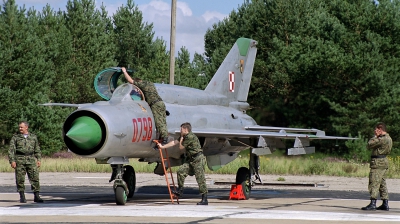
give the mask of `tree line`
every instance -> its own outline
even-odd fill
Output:
[[[69,108],[37,106],[41,103],[58,102],[79,104],[102,100],[94,90],[93,81],[97,73],[106,68],[116,66],[131,66],[142,78],[157,82],[167,82],[169,78],[169,54],[164,40],[154,36],[153,25],[144,21],[141,12],[132,0],[127,0],[127,4],[120,6],[113,16],[109,16],[104,5],[97,10],[94,0],[68,0],[65,11],[55,11],[48,3],[40,12],[33,8],[28,9],[17,5],[15,0],[8,0],[3,3],[0,14],[0,100],[2,105],[0,109],[0,143],[3,148],[7,148],[9,140],[16,131],[20,120],[30,121],[31,131],[37,134],[44,154],[49,154],[66,149],[61,136],[62,125],[66,118],[74,109]],[[190,55],[185,47],[178,52],[176,71],[180,79],[176,80],[177,85],[192,85],[202,89],[208,81],[193,74],[199,70],[192,65],[202,66],[201,57],[195,56],[194,61],[190,63]]]
[[[396,151],[399,143],[400,127],[396,125],[400,120],[397,110],[400,99],[399,77],[400,33],[400,0],[262,0],[247,0],[225,19],[215,24],[205,33],[205,54],[195,53],[192,61],[186,47],[180,48],[176,62],[175,84],[203,89],[217,69],[238,37],[247,37],[258,41],[258,49],[248,101],[254,107],[248,111],[260,124],[289,127],[316,128],[325,130],[328,135],[359,136],[360,141],[347,144],[345,153],[352,156],[365,150],[365,139],[371,137],[374,125],[381,121],[386,123]],[[15,0],[7,0],[0,11],[0,99],[3,105],[0,109],[0,134],[1,144],[6,146],[20,119],[31,121],[32,131],[38,134],[44,152],[48,154],[65,149],[60,132],[64,120],[73,109],[67,108],[37,106],[46,102],[85,103],[101,100],[93,88],[93,77],[104,68],[115,66],[131,66],[142,78],[157,82],[168,83],[169,52],[163,39],[154,36],[153,25],[143,20],[142,14],[132,0],[121,6],[112,16],[108,16],[105,6],[96,9],[94,0],[68,0],[65,11],[54,11],[49,4],[40,11],[17,6]],[[327,150],[338,142],[318,142]]]
[[[266,125],[312,128],[324,129],[327,134],[346,136],[350,135],[360,137],[360,142],[347,144],[353,157],[365,152],[366,139],[372,137],[374,127],[377,122],[385,122],[394,143],[394,152],[399,147],[400,127],[399,113],[400,97],[399,90],[400,66],[400,1],[394,0],[255,0],[246,2],[225,19],[208,30],[205,36],[205,45],[207,60],[215,65],[221,62],[230,45],[237,36],[248,36],[258,41],[258,50],[248,102],[255,107],[251,113],[256,116],[260,123]]]

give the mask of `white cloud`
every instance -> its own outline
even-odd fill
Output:
[[[176,39],[175,43],[176,53],[183,46],[185,46],[193,57],[195,52],[200,54],[204,53],[204,36],[208,28],[212,26],[212,24],[217,22],[227,16],[218,12],[213,11],[213,12],[208,11],[199,17],[194,16],[192,11],[187,3],[177,1],[176,20]],[[155,34],[155,36],[167,41],[167,46],[169,50],[170,31],[171,21],[171,5],[168,3],[160,1],[153,1],[148,4],[139,5],[139,9],[142,11],[144,20],[150,23],[153,23]]]
[[[189,7],[187,3],[183,2],[177,2],[177,11],[178,9],[182,11],[184,16],[192,16],[192,14],[193,14],[191,9]]]
[[[170,13],[170,7],[168,3],[161,1],[152,1],[148,4],[147,4],[143,6],[147,6],[151,7],[162,14],[166,14]]]
[[[225,18],[226,16],[227,18],[227,15],[214,11],[207,11],[201,16],[206,20],[204,21],[208,22],[213,19],[221,20]]]

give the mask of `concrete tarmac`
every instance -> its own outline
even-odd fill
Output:
[[[359,209],[369,203],[369,195],[366,189],[368,182],[368,178],[344,178],[317,176],[298,177],[294,176],[282,176],[286,181],[276,181],[278,176],[266,175],[261,176],[265,185],[256,185],[251,192],[250,200],[229,200],[231,185],[225,182],[234,182],[235,175],[207,175],[207,182],[209,190],[209,206],[197,206],[196,203],[201,199],[194,177],[187,177],[185,193],[178,203],[172,204],[168,192],[165,181],[165,177],[152,174],[136,174],[137,182],[135,194],[124,206],[116,206],[112,184],[108,182],[109,174],[103,173],[41,173],[41,197],[46,201],[42,203],[34,203],[30,185],[26,181],[26,196],[29,203],[23,204],[19,203],[19,196],[16,191],[14,173],[0,173],[0,223],[230,223],[278,223],[282,224],[297,223],[370,223],[383,222],[400,223],[400,193],[398,189],[399,180],[388,180],[388,185],[390,196],[390,211],[364,211]],[[379,199],[377,205],[382,204]]]

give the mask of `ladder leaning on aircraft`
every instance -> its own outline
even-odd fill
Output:
[[[180,137],[180,124],[184,122],[192,123],[192,132],[199,137],[209,170],[217,170],[237,158],[238,152],[250,148],[250,157],[249,168],[243,167],[239,168],[236,175],[236,184],[241,184],[246,200],[250,197],[251,187],[258,181],[262,182],[259,173],[259,156],[271,154],[276,148],[286,148],[281,139],[294,139],[294,146],[288,150],[290,155],[313,153],[316,149],[309,144],[312,139],[340,139],[345,140],[354,138],[331,136],[326,136],[323,130],[313,129],[290,128],[258,126],[253,118],[246,114],[246,110],[250,107],[247,100],[257,49],[255,40],[240,37],[235,43],[206,88],[202,90],[182,86],[163,84],[155,84],[158,92],[166,105],[167,113],[167,124],[169,135],[169,142]],[[48,103],[43,105],[69,106],[78,108],[65,120],[63,127],[63,139],[70,151],[80,156],[95,158],[98,164],[109,164],[116,168],[114,186],[116,203],[122,205],[126,203],[127,199],[133,197],[136,185],[136,178],[134,168],[129,165],[129,158],[138,158],[141,162],[157,163],[154,173],[164,175],[161,158],[158,151],[153,149],[154,144],[151,140],[158,139],[158,135],[151,110],[144,97],[134,91],[137,87],[123,82],[120,67],[114,67],[103,70],[95,77],[94,84],[97,93],[106,100],[92,103],[79,104]],[[181,152],[176,146],[168,149],[169,159],[172,167],[181,165]]]
[[[169,160],[168,151],[167,149],[160,149],[157,145],[159,143],[161,143],[157,140],[153,140],[153,141],[156,145],[157,151],[158,150],[159,150],[161,163],[163,168],[164,174],[166,181],[167,187],[170,197],[171,202],[173,205],[176,199],[177,204],[179,204],[179,197],[173,193],[173,191],[177,192],[177,186],[176,188],[175,182],[173,177],[172,168]],[[171,186],[170,181],[171,181],[173,189],[171,189]]]

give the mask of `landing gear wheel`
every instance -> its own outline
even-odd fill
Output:
[[[125,169],[123,176],[123,179],[127,185],[129,192],[127,196],[128,198],[132,198],[134,194],[136,185],[136,179],[135,172],[133,167],[129,165],[127,165],[123,168]]]
[[[250,173],[249,169],[245,167],[242,167],[238,169],[236,176],[236,184],[240,184],[242,185],[243,195],[244,195],[246,200],[248,200],[250,196],[251,188]]]
[[[117,188],[116,186],[115,192],[115,196],[116,204],[119,205],[125,205],[127,200],[127,196],[125,190],[122,186],[118,186]]]

